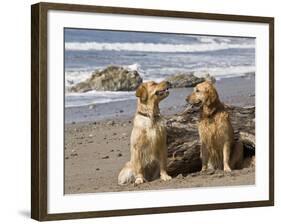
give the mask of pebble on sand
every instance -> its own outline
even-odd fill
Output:
[[[179,179],[183,179],[184,178],[182,174],[178,174],[177,177]]]
[[[108,120],[107,125],[112,125],[112,126],[116,123],[113,121],[109,121]]]

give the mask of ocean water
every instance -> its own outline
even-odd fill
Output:
[[[243,37],[207,36],[197,35],[152,33],[136,32],[114,31],[91,30],[79,29],[65,29],[64,33],[65,45],[65,107],[71,107],[105,103],[123,100],[134,99],[134,92],[128,92],[92,91],[85,93],[71,93],[66,90],[70,87],[90,77],[93,71],[103,69],[110,65],[119,65],[134,70],[138,70],[144,81],[149,80],[161,81],[167,77],[180,72],[194,72],[199,76],[207,72],[219,79],[237,76],[242,76],[248,73],[255,72],[255,39]]]

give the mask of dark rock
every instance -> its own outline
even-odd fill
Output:
[[[93,90],[104,91],[132,91],[136,90],[138,86],[142,83],[142,79],[137,71],[133,70],[128,70],[122,67],[118,66],[110,66],[105,69],[100,71],[95,71],[90,78],[71,87],[69,91],[76,92],[85,92]]]
[[[215,82],[215,78],[210,76],[210,75],[205,73],[200,75],[200,77],[195,76],[193,72],[189,72],[187,73],[180,73],[169,77],[165,79],[167,81],[171,83],[171,88],[179,88],[190,87],[194,87],[198,84],[207,80],[208,80],[214,83]]]
[[[118,157],[122,157],[122,153],[118,153],[117,155]]]
[[[110,156],[106,156],[102,157],[102,159],[108,159],[109,157]]]
[[[173,76],[166,78],[166,82],[167,81],[171,83],[171,88],[180,88],[189,87],[193,87],[200,83],[205,81],[205,79],[203,78],[199,78],[195,76],[191,73],[180,73],[182,74],[177,74]]]

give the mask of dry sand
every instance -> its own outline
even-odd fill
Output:
[[[125,186],[117,186],[117,178],[118,174],[123,165],[128,161],[130,156],[129,149],[129,138],[132,127],[131,119],[127,120],[113,122],[109,121],[86,123],[70,124],[66,125],[65,146],[65,194],[79,193],[108,192],[142,190],[146,190],[169,189],[195,187],[227,186],[242,185],[250,185],[255,183],[255,172],[254,168],[233,171],[230,173],[225,173],[222,171],[210,172],[202,174],[200,173],[193,173],[186,176],[180,175],[167,182],[157,180],[137,186],[132,184]]]

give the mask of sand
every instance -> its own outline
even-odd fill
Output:
[[[137,186],[132,184],[124,186],[117,185],[117,179],[119,171],[130,158],[129,145],[129,140],[132,127],[132,121],[135,110],[135,101],[127,101],[118,103],[98,105],[94,108],[87,107],[71,108],[66,109],[65,116],[65,190],[65,194],[105,192],[113,192],[143,190],[151,190],[185,188],[225,186],[250,185],[255,184],[255,167],[225,173],[222,171],[203,173],[191,173],[186,176],[180,175],[167,182],[157,180]],[[255,104],[254,87],[254,80],[243,78],[233,78],[220,81],[216,84],[222,101],[228,104],[234,105],[247,106]],[[192,91],[192,88],[184,89],[172,89],[169,97],[161,105],[162,114],[167,115],[176,113],[184,109],[185,103],[184,99],[186,95]]]

